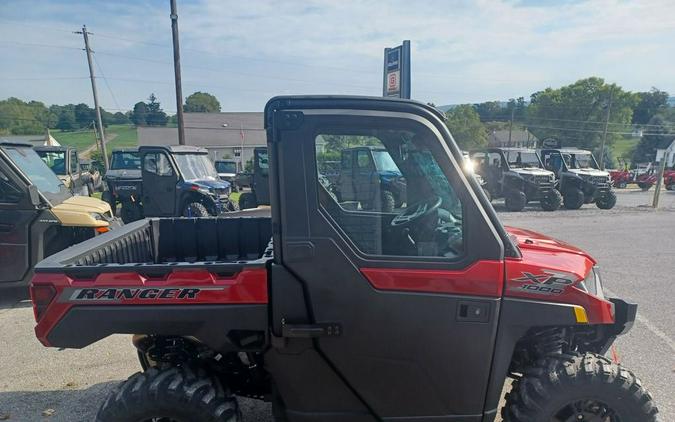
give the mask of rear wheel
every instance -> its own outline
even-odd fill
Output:
[[[631,421],[656,422],[658,410],[651,397],[633,373],[602,356],[591,353],[573,353],[563,355],[551,356],[541,359],[520,378],[513,383],[511,391],[506,395],[506,403],[501,412],[504,422],[627,422]]]
[[[240,208],[239,207],[238,203],[235,202],[231,200],[228,200],[228,202],[226,206],[227,211],[230,212],[239,211]]]
[[[675,190],[675,183],[670,183],[672,184],[667,184],[666,186],[666,190],[671,191]]]
[[[583,193],[580,189],[572,187],[565,190],[563,194],[563,203],[566,209],[574,210],[579,209],[583,205],[585,201],[585,197]]]
[[[183,217],[207,217],[210,215],[206,207],[202,204],[198,202],[194,202],[187,204],[183,211]]]
[[[640,182],[639,181],[638,186],[642,191],[648,191],[652,186],[652,184],[650,183]]]
[[[254,193],[250,192],[245,192],[240,195],[239,202],[239,209],[245,209],[256,208],[257,206],[257,201]]]
[[[236,399],[217,382],[211,378],[183,367],[174,367],[162,370],[151,368],[142,373],[137,373],[111,391],[96,417],[96,422],[129,421],[138,422],[165,421],[188,422],[241,422],[241,416]]]
[[[621,189],[625,189],[627,187],[627,183],[625,181],[621,181],[617,183],[616,187]]]
[[[617,197],[615,193],[611,191],[604,195],[600,197],[596,200],[596,206],[600,209],[610,209],[615,206],[617,201]]]
[[[541,208],[546,211],[554,211],[559,209],[562,203],[563,197],[556,189],[552,189],[546,193],[546,194],[540,201]]]
[[[381,196],[381,212],[390,213],[394,211],[396,202],[394,194],[390,191],[386,190],[383,190]]]
[[[511,190],[506,193],[505,198],[505,204],[506,208],[510,211],[522,211],[527,203],[527,199],[525,193],[519,190]]]

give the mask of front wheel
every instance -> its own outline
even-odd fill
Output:
[[[627,187],[627,183],[625,181],[621,181],[617,183],[616,187],[620,189],[625,189]]]
[[[563,194],[563,203],[566,209],[575,210],[581,208],[585,201],[585,197],[583,192],[579,189],[573,187],[565,190]]]
[[[563,355],[551,356],[540,360],[531,368],[525,371],[522,377],[514,382],[511,390],[506,396],[506,403],[501,412],[504,422],[581,422],[588,421],[611,422],[656,422],[658,410],[651,396],[632,372],[604,357],[593,353],[573,353]]]
[[[540,201],[541,208],[546,211],[555,211],[559,209],[562,203],[563,197],[556,189],[552,189],[546,193],[546,194]]]
[[[670,183],[672,184],[667,184],[666,186],[666,190],[671,191],[675,190],[675,183]]]
[[[642,191],[648,191],[652,186],[652,184],[650,183],[640,182],[639,181],[638,186]]]
[[[527,203],[527,198],[524,192],[515,189],[507,192],[505,196],[505,204],[506,208],[510,211],[522,211]]]
[[[615,193],[610,191],[604,195],[600,197],[596,200],[596,206],[600,209],[605,209],[605,210],[613,208],[616,204],[617,200],[617,197]]]
[[[210,215],[206,207],[202,204],[198,202],[193,202],[188,204],[184,209],[182,215],[185,217],[207,217]]]
[[[151,368],[144,372],[137,373],[111,391],[95,418],[96,422],[130,421],[140,422],[162,420],[181,422],[241,422],[241,415],[236,399],[215,380],[202,374],[198,374],[187,367],[173,367],[161,370]]]
[[[244,210],[244,209],[257,208],[257,202],[255,194],[252,192],[245,192],[240,195],[239,200],[239,209]]]

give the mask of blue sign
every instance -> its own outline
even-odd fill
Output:
[[[387,97],[410,98],[410,41],[404,41],[403,44],[393,48],[385,48],[384,57],[384,69],[383,96]]]

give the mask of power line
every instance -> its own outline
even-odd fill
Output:
[[[113,91],[110,86],[106,77],[101,67],[96,58],[96,56],[93,56],[94,61],[99,71],[100,72],[105,84],[108,89],[115,104],[117,108],[121,108],[120,107],[119,103],[118,103]]]

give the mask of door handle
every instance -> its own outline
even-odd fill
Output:
[[[342,335],[342,326],[338,323],[321,323],[319,324],[284,324],[282,327],[282,337],[293,338],[305,338],[328,337],[337,337]]]
[[[485,323],[489,322],[490,314],[490,303],[478,301],[459,301],[457,309],[457,314],[456,318],[458,322],[474,322]]]

